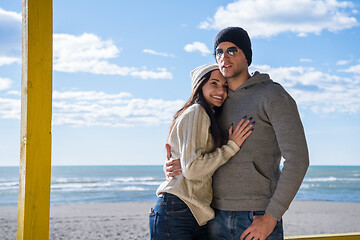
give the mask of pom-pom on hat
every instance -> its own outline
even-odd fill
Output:
[[[202,78],[209,72],[213,71],[214,70],[218,70],[219,68],[217,64],[207,64],[199,66],[192,70],[190,74],[192,82],[192,90],[194,90],[197,85]]]
[[[251,42],[247,32],[243,29],[239,27],[229,27],[220,31],[217,35],[215,39],[214,46],[214,51],[215,51],[218,45],[222,42],[230,42],[234,44],[243,51],[248,63],[248,66],[250,66],[252,61],[252,55]]]

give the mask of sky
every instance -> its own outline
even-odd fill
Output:
[[[165,144],[171,119],[180,106],[188,99],[191,93],[190,71],[199,65],[215,62],[213,55],[213,44],[216,34],[222,29],[229,26],[240,26],[247,30],[252,41],[253,59],[250,72],[257,71],[270,74],[271,79],[281,84],[296,100],[303,123],[308,144],[311,165],[360,165],[360,2],[335,0],[285,0],[195,1],[185,0],[179,1],[149,0],[127,1],[53,0],[53,108],[52,131],[52,165],[162,165],[165,158]],[[20,160],[21,28],[22,0],[0,0],[0,166],[18,166]]]

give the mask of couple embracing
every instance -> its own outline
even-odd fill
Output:
[[[250,76],[248,68],[252,61],[251,41],[246,31],[238,27],[230,27],[224,29],[217,34],[214,45],[214,53],[217,64],[208,64],[197,67],[191,73],[192,95],[182,108],[176,113],[171,125],[167,141],[168,160],[164,167],[167,178],[159,187],[156,193],[158,197],[155,205],[149,215],[150,239],[160,240],[165,239],[215,239],[244,239],[248,240],[283,239],[282,217],[298,191],[309,165],[308,151],[304,132],[295,101],[284,89],[281,85],[271,80],[268,74],[256,72]],[[282,170],[280,170],[281,157],[285,159]]]

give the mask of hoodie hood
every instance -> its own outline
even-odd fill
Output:
[[[257,84],[262,83],[269,82],[273,82],[268,74],[260,73],[257,70],[246,82],[241,85],[234,91],[233,91],[229,89],[229,92],[235,92],[243,90],[251,87]]]

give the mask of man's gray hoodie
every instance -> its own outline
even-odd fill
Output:
[[[251,117],[255,122],[254,131],[241,147],[240,151],[216,171],[213,177],[213,189],[214,193],[212,207],[223,210],[234,211],[260,211],[264,210],[273,217],[280,220],[298,191],[309,165],[309,156],[304,132],[295,101],[284,89],[281,85],[272,81],[268,75],[256,72],[251,78],[234,91],[229,90],[228,97],[225,102],[219,120],[223,131],[227,133],[231,123],[235,126],[244,116]],[[281,156],[285,159],[283,168],[280,172]]]

